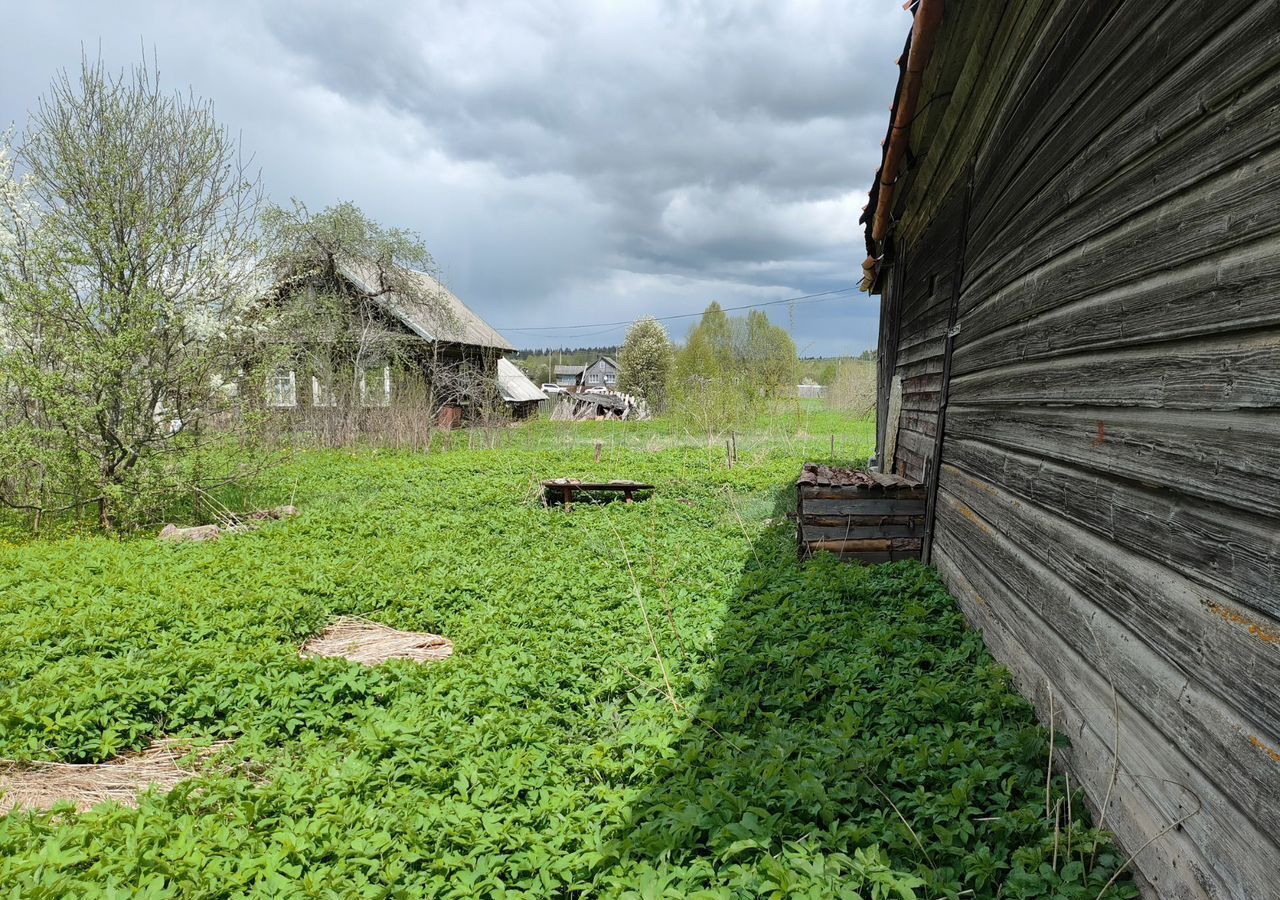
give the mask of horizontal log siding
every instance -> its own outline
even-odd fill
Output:
[[[935,453],[937,424],[940,405],[947,333],[954,290],[955,261],[960,245],[963,210],[961,193],[957,191],[943,207],[938,220],[939,227],[929,230],[921,241],[904,252],[906,263],[900,270],[902,277],[891,288],[902,292],[896,299],[896,350],[888,363],[902,380],[903,399],[894,460],[886,461],[886,471],[919,481],[927,479],[929,462]]]
[[[1073,740],[1063,758],[1097,810],[1116,771],[1106,818],[1156,897],[1280,897],[1280,681],[1280,4],[1272,0],[1175,0],[1167,4],[1052,1],[995,20],[983,5],[949,5],[943,39],[961,34],[993,55],[975,76],[975,50],[956,51],[932,91],[955,95],[913,133],[912,148],[924,160],[898,194],[896,214],[905,245],[894,370],[905,379],[899,464],[923,465],[932,451],[939,400],[948,397],[932,557],[968,617],[1046,718],[1052,692],[1057,727]],[[946,307],[923,300],[923,286],[954,267],[954,188],[973,163],[973,190],[949,386],[940,384]],[[929,185],[947,187],[947,197],[924,196]]]

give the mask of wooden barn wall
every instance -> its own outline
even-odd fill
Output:
[[[941,391],[947,396],[932,557],[963,609],[1041,713],[1071,738],[1064,761],[1097,810],[1110,793],[1105,817],[1157,897],[1280,897],[1280,3],[1178,0],[1167,3],[1061,1],[1018,4],[948,5],[947,29],[972,37],[949,61],[953,104],[923,131],[937,143],[912,148],[925,159],[898,200],[903,252],[894,369],[907,383],[898,465],[915,475],[930,455]],[[973,173],[949,385],[940,381],[959,192]]]
[[[894,460],[886,461],[885,471],[924,482],[928,463],[933,458],[940,404],[945,345],[953,296],[953,286],[963,210],[963,198],[958,190],[938,214],[938,227],[929,230],[919,241],[899,252],[898,263],[886,291],[895,350],[881,370],[882,378],[901,377],[902,406]]]

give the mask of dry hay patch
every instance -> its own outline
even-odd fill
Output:
[[[300,654],[303,658],[316,657],[342,658],[371,667],[393,659],[404,659],[422,663],[443,660],[453,654],[453,643],[438,634],[400,631],[370,620],[351,616],[335,618],[326,629],[306,641],[301,647]]]
[[[181,782],[198,774],[204,762],[233,742],[221,741],[195,749],[189,740],[158,739],[142,752],[129,753],[107,762],[90,764],[0,761],[0,815],[17,810],[49,810],[62,801],[70,802],[81,812],[109,799],[127,807],[136,807],[138,796],[150,788],[168,791]]]

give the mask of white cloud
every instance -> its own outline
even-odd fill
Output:
[[[274,198],[298,197],[314,207],[350,198],[379,220],[420,231],[460,295],[495,324],[566,324],[618,319],[699,308],[712,299],[769,299],[853,286],[862,254],[858,218],[878,157],[901,46],[911,19],[896,3],[836,0],[777,2],[517,0],[412,2],[408,0],[209,0],[198,2],[47,0],[8,18],[8,53],[0,59],[0,121],[22,120],[57,68],[77,65],[82,46],[121,67],[154,48],[166,83],[214,99],[220,119],[241,134]],[[796,341],[816,353],[857,352],[874,343],[873,304],[864,298],[795,309]]]

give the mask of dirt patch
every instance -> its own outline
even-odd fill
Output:
[[[205,761],[232,742],[224,741],[193,749],[189,740],[162,739],[154,742],[144,751],[127,754],[105,763],[93,764],[76,764],[43,762],[27,763],[0,761],[0,815],[15,810],[46,810],[63,801],[71,802],[81,812],[99,803],[110,800],[131,807],[136,806],[138,796],[150,787],[166,790],[197,774]]]
[[[316,657],[343,658],[368,666],[373,666],[392,659],[403,659],[419,662],[430,662],[446,659],[453,654],[453,643],[448,639],[436,634],[400,631],[359,617],[338,617],[325,630],[306,641],[299,652],[302,657]]]

